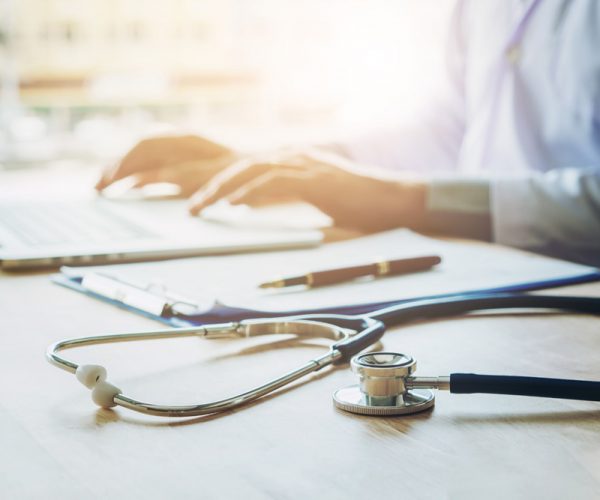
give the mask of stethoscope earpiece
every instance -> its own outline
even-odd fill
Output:
[[[76,378],[85,386],[92,391],[92,399],[95,404],[103,408],[111,408],[115,406],[114,397],[123,392],[118,388],[106,381],[107,371],[102,365],[79,365],[75,372]]]

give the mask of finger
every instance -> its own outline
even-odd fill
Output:
[[[231,156],[223,156],[216,158],[204,159],[168,165],[135,173],[136,182],[133,187],[140,187],[147,184],[162,182],[167,182],[179,185],[181,189],[181,195],[187,197],[193,193],[204,184],[219,171],[224,169],[234,161]],[[117,180],[117,179],[107,181],[104,176],[97,184],[96,189],[101,190]]]
[[[306,172],[299,173],[291,170],[286,171],[268,172],[246,184],[226,198],[232,204],[244,204],[252,206],[258,206],[279,203],[283,201],[302,200],[308,201],[307,193],[310,187],[310,182],[314,177],[310,174]]]
[[[152,141],[142,141],[126,154],[121,161],[104,171],[100,179],[96,185],[96,189],[101,190],[107,187],[111,184],[119,180],[142,171],[151,169],[155,167],[159,164],[159,159],[152,151],[156,149]]]
[[[197,214],[204,208],[227,196],[245,184],[271,170],[281,168],[281,165],[266,163],[251,163],[247,161],[239,162],[213,177],[206,185],[194,195],[190,201],[190,213]]]
[[[102,189],[123,178],[145,171],[193,160],[206,160],[215,161],[227,156],[230,162],[236,154],[230,149],[202,138],[194,136],[177,136],[175,137],[161,137],[143,140],[130,150],[120,162],[113,167],[106,170],[97,184],[96,189]]]
[[[177,184],[175,176],[167,174],[163,169],[157,169],[157,170],[139,173],[135,175],[135,181],[131,188],[140,188],[147,185],[151,184],[160,183],[170,183]]]
[[[140,188],[147,185],[157,183],[167,183],[174,184],[180,187],[180,196],[188,196],[199,188],[209,175],[206,168],[199,162],[191,162],[143,172],[135,174],[135,181],[131,188]]]
[[[101,174],[101,175],[94,187],[96,190],[100,191],[109,185],[109,174],[108,169],[105,169]],[[113,167],[111,167],[111,171]]]

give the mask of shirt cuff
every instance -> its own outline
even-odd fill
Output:
[[[492,241],[492,222],[490,204],[490,182],[485,179],[455,179],[439,179],[431,180],[428,185],[424,218],[424,231],[449,236]]]
[[[450,212],[472,214],[490,214],[490,181],[486,179],[472,178],[453,179],[434,179],[429,182],[426,205],[427,211],[438,212]]]

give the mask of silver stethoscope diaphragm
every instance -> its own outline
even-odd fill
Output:
[[[340,409],[350,412],[363,415],[382,416],[403,415],[416,413],[429,409],[434,405],[435,399],[434,393],[429,389],[415,388],[421,386],[421,380],[411,376],[416,369],[416,361],[410,356],[404,354],[391,352],[376,352],[363,354],[354,357],[351,362],[352,371],[359,377],[359,385],[352,386],[340,389],[334,393],[333,398],[335,406]]]

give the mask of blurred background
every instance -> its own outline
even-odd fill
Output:
[[[258,149],[290,143],[324,142],[395,120],[408,120],[418,112],[443,76],[443,51],[452,1],[448,0],[149,0],[0,0],[0,169],[23,168],[73,160],[97,164],[113,161],[142,137],[168,133],[198,133],[243,149]]]

